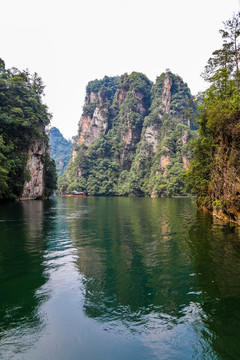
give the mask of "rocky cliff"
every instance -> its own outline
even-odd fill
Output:
[[[177,192],[177,188],[183,187],[181,176],[188,168],[192,154],[189,148],[189,140],[194,136],[195,120],[195,108],[190,91],[180,77],[176,76],[169,72],[158,77],[151,91],[151,105],[149,115],[145,118],[142,133],[142,137],[139,146],[136,158],[135,171],[140,179],[144,178],[144,183],[148,184],[145,191],[148,189],[152,196],[174,196]]]
[[[203,194],[201,193],[198,195],[197,202],[200,208],[206,209],[211,212],[214,216],[228,221],[232,221],[240,224],[240,141],[240,130],[239,126],[240,116],[240,112],[229,118],[225,118],[224,125],[219,126],[213,138],[209,152],[209,162],[210,160],[208,180],[207,192]]]
[[[154,84],[143,74],[135,72],[129,75],[125,74],[118,78],[105,78],[99,81],[90,82],[87,88],[85,101],[75,144],[73,148],[73,157],[65,176],[61,181],[62,188],[70,190],[75,189],[96,195],[171,196],[184,194],[181,176],[187,169],[192,155],[188,145],[190,140],[194,135],[196,109],[189,89],[180,77],[173,74],[169,71],[159,76]]]
[[[46,141],[42,140],[37,140],[32,143],[29,149],[28,154],[28,159],[25,170],[29,176],[29,177],[24,183],[23,191],[21,197],[22,200],[27,199],[34,199],[43,197],[44,195],[45,184],[44,179],[44,157],[46,156],[47,146]]]
[[[191,162],[189,170],[186,175],[186,183],[191,191],[196,194],[198,207],[207,210],[211,213],[219,218],[240,224],[240,74],[239,70],[240,66],[239,61],[240,35],[239,29],[240,19],[240,13],[233,15],[232,19],[228,19],[224,24],[224,28],[219,31],[222,36],[222,47],[214,51],[209,59],[202,75],[204,79],[208,81],[208,87],[201,96],[201,103],[199,119],[199,135],[192,145],[194,156]]]
[[[119,137],[121,148],[119,156],[119,162],[122,170],[130,170],[133,161],[135,156],[137,146],[140,141],[145,114],[147,114],[150,102],[150,92],[152,84],[143,74],[139,74],[134,72],[129,77],[126,73],[121,79],[117,91],[114,106],[116,117],[113,122],[116,128],[116,132]]]
[[[101,135],[105,135],[109,128],[110,108],[114,94],[115,94],[119,78],[115,77],[110,78],[106,76],[103,80],[90,82],[87,87],[85,100],[83,108],[83,113],[80,119],[78,128],[78,132],[76,142],[76,146],[84,145],[87,147],[93,144]]]
[[[24,173],[24,179],[23,188],[20,196],[19,197],[20,200],[27,200],[48,198],[57,188],[57,176],[55,160],[50,157],[49,140],[45,133],[45,127],[42,134],[32,139],[29,149],[26,153],[27,159],[23,173]]]
[[[20,71],[16,68],[6,70],[4,60],[0,59],[0,123],[0,199],[17,199],[19,198],[30,199],[48,196],[52,190],[56,188],[56,178],[55,165],[48,153],[49,144],[45,129],[49,123],[51,117],[46,106],[42,101],[43,91],[44,87],[41,79],[35,72],[32,76],[28,71]]]
[[[85,101],[83,114],[81,117],[79,124],[77,140],[77,144],[79,145],[83,144],[87,146],[87,147],[93,144],[96,139],[100,137],[101,134],[105,135],[108,128],[109,110],[108,112],[107,101],[109,100],[107,96],[105,98],[100,90],[97,94],[92,91],[88,96],[87,94]]]

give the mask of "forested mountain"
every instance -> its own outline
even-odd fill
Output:
[[[194,147],[194,157],[187,178],[189,187],[197,194],[197,202],[199,207],[207,209],[219,217],[238,222],[240,225],[240,73],[239,68],[240,46],[240,12],[224,23],[224,29],[220,30],[223,40],[222,48],[213,52],[212,56],[209,60],[203,75],[206,80],[210,82],[210,86],[204,95],[204,100],[201,110],[199,137],[195,140]]]
[[[50,153],[51,157],[55,160],[56,166],[57,171],[58,175],[62,175],[66,169],[67,166],[71,158],[72,152],[72,142],[68,140],[65,139],[61,133],[56,127],[52,127],[50,133]]]
[[[120,77],[105,77],[104,79],[91,81],[86,87],[86,96],[77,136],[73,148],[73,156],[65,174],[59,180],[59,191],[70,191],[74,190],[83,191],[90,195],[159,196],[169,196],[184,195],[185,193],[182,174],[188,169],[192,154],[189,148],[189,140],[195,136],[197,111],[190,90],[180,77],[168,71],[157,78],[155,85],[142,73],[125,74]]]
[[[29,198],[38,198],[48,196],[56,186],[56,176],[55,163],[50,157],[48,151],[49,146],[45,128],[49,124],[51,115],[48,112],[47,106],[42,103],[42,98],[44,87],[41,79],[37,74],[31,75],[26,71],[20,71],[15,68],[9,70],[5,68],[4,60],[0,59],[0,199]]]

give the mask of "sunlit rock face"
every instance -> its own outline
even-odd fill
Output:
[[[98,139],[101,134],[105,134],[108,128],[108,124],[109,114],[108,108],[106,105],[110,99],[105,95],[103,94],[101,90],[96,93],[92,91],[86,95],[84,106],[84,110],[79,122],[77,140],[78,145],[85,144],[83,145],[89,146],[93,144],[96,139]]]

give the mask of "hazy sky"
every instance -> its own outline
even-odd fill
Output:
[[[1,56],[5,62],[7,68],[16,67],[22,70],[28,68],[31,73],[36,72],[40,75],[46,85],[44,101],[53,115],[52,126],[58,127],[65,137],[69,138],[77,133],[77,125],[81,115],[85,92],[85,87],[90,80],[101,79],[105,75],[112,76],[134,71],[144,72],[152,81],[168,68],[174,73],[179,74],[189,86],[194,95],[206,86],[200,75],[213,51],[221,46],[221,37],[218,31],[222,27],[222,22],[232,17],[233,12],[239,12],[240,0],[117,0],[70,0],[66,1],[56,0],[1,0],[0,42]]]

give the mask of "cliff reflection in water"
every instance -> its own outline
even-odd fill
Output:
[[[71,220],[72,237],[74,241],[74,245],[78,250],[78,256],[76,262],[80,272],[85,275],[86,294],[84,307],[88,316],[104,322],[121,321],[134,324],[139,322],[151,326],[146,315],[153,313],[173,315],[173,321],[182,316],[182,307],[190,304],[191,298],[188,294],[192,287],[193,279],[189,275],[192,271],[188,244],[185,240],[185,229],[192,214],[192,201],[186,202],[186,199],[173,202],[169,199],[140,199],[124,198],[114,199],[108,198],[96,199],[87,199],[89,212],[88,216],[79,216]],[[79,202],[75,202],[77,215]]]
[[[38,201],[0,205],[0,275],[1,279],[0,306],[0,358],[9,358],[40,359],[44,358],[71,359],[114,359],[117,352],[119,359],[217,359],[239,359],[240,307],[240,236],[238,227],[213,221],[210,216],[197,212],[193,199],[110,198],[57,199],[50,201]]]
[[[195,345],[196,356],[208,356],[213,359],[222,358],[240,358],[240,353],[236,342],[240,328],[240,255],[239,228],[214,220],[206,214],[198,213],[192,199],[131,199],[127,198],[113,199],[109,198],[101,199],[86,199],[88,214],[84,215],[84,203],[75,202],[75,214],[70,223],[74,245],[77,250],[76,264],[81,274],[84,274],[85,294],[84,310],[88,316],[104,324],[106,330],[121,331],[121,326],[127,327],[130,331],[145,334],[145,343],[158,342],[163,335],[167,339],[167,332],[174,329],[170,337],[187,339]],[[76,215],[81,209],[81,216]],[[151,334],[149,342],[147,334]],[[228,344],[227,350],[222,348]],[[198,338],[199,345],[195,344]]]
[[[41,201],[27,201],[19,203],[9,203],[0,206],[0,230],[1,234],[0,259],[0,277],[1,281],[0,302],[0,338],[1,342],[0,351],[5,357],[8,351],[15,353],[21,352],[36,341],[42,326],[38,311],[39,307],[46,298],[37,291],[48,281],[44,272],[43,259],[43,255],[46,248],[45,239],[45,232],[49,230],[49,221],[45,219],[43,215],[47,210],[49,203]]]

